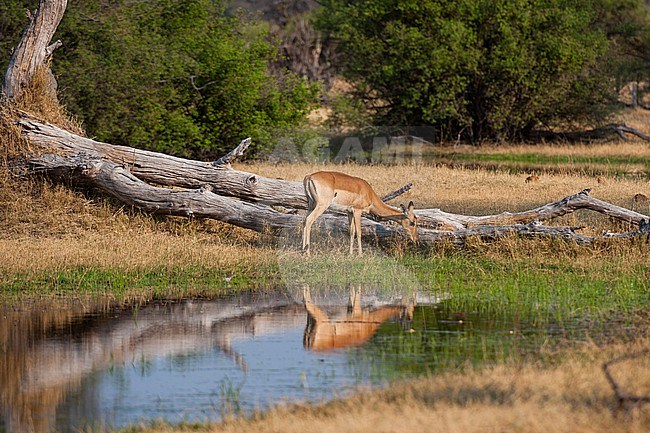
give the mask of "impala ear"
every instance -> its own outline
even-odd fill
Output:
[[[403,213],[407,213],[407,210],[403,204],[400,204],[400,208]]]
[[[410,218],[417,218],[414,212],[414,206],[415,208],[413,201],[410,201],[408,208],[405,212],[406,215]]]

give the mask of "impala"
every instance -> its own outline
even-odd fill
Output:
[[[331,171],[320,171],[306,176],[303,183],[308,201],[308,210],[303,231],[303,251],[309,254],[310,246],[311,228],[315,220],[333,203],[346,207],[348,211],[350,242],[350,254],[353,253],[355,235],[357,240],[359,256],[362,254],[361,237],[361,216],[363,212],[370,213],[382,218],[399,222],[409,235],[413,242],[417,242],[417,218],[414,213],[414,205],[412,200],[406,209],[402,204],[401,209],[386,205],[365,180],[342,173]]]
[[[358,288],[350,290],[350,297],[347,314],[339,315],[330,315],[317,306],[312,300],[309,287],[305,287],[303,291],[304,301],[307,312],[307,325],[304,332],[303,343],[305,348],[315,351],[325,351],[348,347],[361,346],[371,338],[382,324],[391,318],[399,318],[403,327],[410,329],[410,322],[412,322],[415,304],[415,296],[407,302],[393,305],[386,305],[375,308],[362,308],[361,297],[361,290]]]

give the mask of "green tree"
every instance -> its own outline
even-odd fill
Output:
[[[601,0],[595,12],[597,25],[604,30],[610,43],[610,50],[607,58],[614,63],[616,80],[622,83],[636,80],[641,81],[650,79],[650,9],[648,0]]]
[[[30,7],[35,7],[36,2],[28,2],[24,0],[7,0],[0,3],[0,77],[4,77],[7,65],[9,62],[11,51],[18,43],[21,32],[25,28],[27,23],[26,10]]]
[[[220,0],[164,0],[141,2],[125,1],[71,0],[56,36],[65,42],[55,54],[52,68],[59,84],[59,97],[69,110],[80,118],[89,135],[101,140],[195,158],[213,158],[230,149],[245,137],[251,136],[258,149],[270,145],[277,135],[304,122],[308,112],[316,101],[317,88],[288,72],[270,75],[268,64],[279,51],[268,40],[263,26],[227,10],[227,2]]]
[[[402,125],[434,125],[444,137],[456,137],[460,134],[474,140],[520,138],[527,135],[535,125],[591,118],[612,101],[615,89],[611,84],[611,69],[605,57],[608,52],[607,34],[597,20],[598,0],[373,0],[354,2],[343,0],[325,0],[316,21],[317,26],[337,41],[342,74],[355,86],[354,96],[362,99],[379,124]]]

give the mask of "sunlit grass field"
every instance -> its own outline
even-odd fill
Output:
[[[500,170],[456,168],[430,163],[408,165],[310,164],[275,164],[256,162],[237,166],[242,170],[255,172],[270,177],[301,181],[306,174],[319,170],[337,170],[366,179],[380,195],[394,190],[409,182],[414,182],[414,187],[406,194],[394,202],[413,200],[418,208],[439,208],[447,212],[476,215],[484,215],[510,211],[520,211],[558,200],[568,195],[574,194],[585,188],[591,188],[593,196],[620,206],[631,207],[633,196],[638,193],[650,194],[650,181],[646,178],[626,178],[593,176],[577,173],[556,173],[540,174],[536,182],[526,182],[527,174],[508,173]],[[650,144],[637,143],[646,156],[650,162]]]
[[[406,429],[434,431],[613,431],[642,432],[650,423],[648,406],[640,407],[628,418],[615,416],[615,401],[599,367],[614,355],[647,348],[650,299],[649,241],[603,241],[587,247],[560,240],[506,238],[492,244],[473,239],[462,248],[448,245],[417,249],[399,240],[388,247],[375,247],[369,239],[364,258],[347,256],[347,235],[333,236],[320,232],[311,258],[305,258],[291,241],[234,227],[221,222],[146,215],[94,193],[51,184],[43,179],[17,180],[4,168],[0,174],[0,294],[5,302],[21,302],[34,298],[54,300],[86,296],[103,296],[126,302],[139,302],[155,298],[210,297],[246,290],[283,290],[300,284],[341,286],[365,284],[389,290],[411,288],[451,299],[455,308],[482,308],[494,315],[507,314],[534,321],[559,320],[580,316],[605,322],[616,318],[623,326],[614,343],[590,342],[589,334],[567,354],[550,345],[547,359],[524,364],[508,363],[447,373],[412,382],[396,384],[383,391],[361,392],[353,397],[323,405],[278,408],[249,420],[233,418],[218,426],[185,425],[187,431],[402,431]],[[455,213],[483,215],[534,208],[590,187],[594,197],[650,215],[650,204],[632,202],[635,194],[650,196],[649,168],[650,144],[640,141],[587,145],[526,145],[432,148],[429,158],[416,164],[386,165],[244,162],[234,168],[268,176],[298,181],[315,170],[338,170],[367,179],[380,195],[413,181],[414,188],[395,202],[413,200],[418,208],[436,208]],[[560,221],[572,225],[594,224],[598,229],[631,230],[629,226],[581,211]],[[639,393],[648,393],[649,370],[642,362],[620,372]],[[479,162],[470,166],[447,163],[435,153],[468,155]],[[535,163],[535,169],[494,166],[497,161]],[[162,425],[148,431],[177,431],[181,428]],[[300,227],[284,236],[299,238]],[[603,165],[608,169],[586,168],[589,164]],[[532,173],[539,179],[526,182]]]

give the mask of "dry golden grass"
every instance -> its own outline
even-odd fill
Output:
[[[28,183],[7,178],[0,187],[0,225],[3,235],[0,239],[0,271],[19,272],[68,269],[81,266],[123,270],[144,269],[157,266],[180,267],[196,264],[213,269],[230,267],[243,262],[271,264],[277,258],[276,243],[269,237],[213,221],[188,221],[181,218],[155,218],[118,205],[106,199],[91,199],[66,187],[38,180]],[[321,169],[335,169],[366,178],[381,194],[391,191],[411,180],[416,186],[400,200],[414,200],[418,208],[436,207],[446,211],[469,214],[486,214],[527,209],[557,200],[591,185],[593,196],[630,208],[632,198],[637,192],[650,193],[647,182],[627,179],[612,180],[600,186],[592,177],[573,175],[555,175],[541,176],[538,182],[526,183],[522,176],[483,170],[456,169],[428,166],[401,166],[317,165],[305,164],[275,165],[258,162],[237,167],[267,176],[299,180],[306,174]],[[482,249],[487,255],[510,257],[532,241],[507,239],[496,245]],[[534,249],[544,256],[551,247],[540,241]],[[587,249],[584,254],[586,263],[599,252]],[[629,263],[638,263],[640,258],[633,254]],[[577,223],[575,215],[567,218],[569,224]]]
[[[171,268],[199,263],[208,268],[228,267],[240,262],[275,257],[265,253],[270,247],[262,245],[263,236],[216,221],[191,221],[181,218],[156,218],[119,205],[108,199],[92,199],[65,186],[52,184],[43,180],[21,181],[7,177],[0,187],[0,272],[14,273],[35,272],[46,270],[54,271],[79,267],[90,267],[126,271],[164,266]]]
[[[439,208],[444,211],[455,213],[478,215],[500,213],[506,211],[521,211],[539,206],[578,192],[585,188],[592,188],[591,194],[595,197],[621,206],[629,208],[636,193],[650,194],[650,185],[646,179],[613,179],[599,183],[596,177],[574,174],[556,174],[540,175],[537,182],[526,182],[526,175],[512,174],[496,171],[441,167],[423,164],[417,165],[379,165],[373,166],[350,164],[343,165],[329,164],[275,164],[260,162],[248,164],[240,164],[236,168],[254,172],[270,177],[301,181],[305,175],[318,170],[335,170],[365,178],[380,195],[394,190],[413,180],[415,185],[411,190],[396,201],[414,200],[417,208]]]
[[[616,399],[600,368],[603,363],[619,355],[649,349],[650,341],[646,337],[631,343],[607,345],[603,347],[590,344],[557,357],[554,363],[501,364],[479,370],[452,371],[434,376],[391,385],[386,390],[360,391],[350,397],[319,405],[303,405],[278,407],[249,419],[232,418],[218,425],[182,427],[161,426],[140,430],[152,433],[162,433],[186,431],[225,432],[319,432],[326,433],[427,431],[446,433],[521,432],[534,433],[565,432],[625,432],[636,433],[646,432],[650,426],[650,404],[640,405],[629,413],[616,413]],[[619,383],[628,392],[638,395],[650,395],[650,357],[646,356],[615,366],[613,371]]]
[[[32,147],[28,141],[21,136],[20,129],[15,123],[23,112],[34,118],[55,124],[74,133],[83,135],[84,131],[79,121],[70,114],[58,101],[55,94],[49,90],[50,70],[48,64],[38,69],[28,87],[24,89],[18,98],[11,102],[0,99],[0,162],[0,179],[5,181],[9,174],[4,169],[8,160],[14,157],[38,152],[39,150]]]
[[[263,258],[266,247],[260,244],[258,235],[217,221],[190,221],[179,218],[154,218],[129,209],[119,208],[108,200],[92,200],[63,186],[57,186],[42,182],[28,186],[22,183],[11,181],[0,186],[0,225],[4,233],[0,240],[0,271],[20,273],[30,271],[68,269],[83,266],[126,271],[160,266],[177,267],[198,263],[210,268],[231,265],[240,261],[254,261],[256,257]]]
[[[37,70],[28,87],[22,91],[19,97],[15,101],[14,109],[21,111],[26,112],[31,116],[44,121],[52,123],[82,136],[84,132],[79,121],[60,104],[56,96],[50,89],[50,63],[44,65]]]
[[[223,269],[241,262],[263,262],[265,248],[243,244],[239,245],[231,240],[224,241],[217,236],[194,234],[179,236],[154,231],[126,229],[117,233],[104,232],[88,233],[79,236],[69,235],[54,238],[0,239],[0,250],[4,251],[0,265],[0,272],[36,272],[46,270],[58,270],[91,267],[97,269],[112,269],[126,272],[136,270],[149,269],[162,266],[172,269],[198,264],[207,269]]]
[[[3,184],[9,177],[9,173],[6,169],[6,165],[10,159],[18,155],[30,152],[29,143],[25,139],[21,137],[20,129],[15,123],[18,117],[18,113],[16,107],[10,104],[4,104],[4,101],[0,99],[0,174]]]

